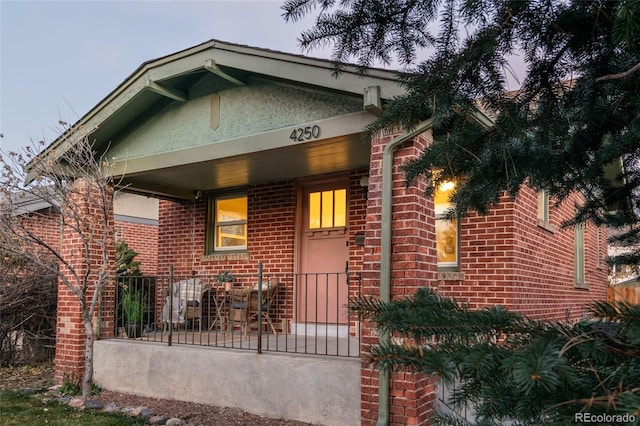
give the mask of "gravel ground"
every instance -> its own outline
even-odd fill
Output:
[[[100,394],[93,398],[105,404],[115,403],[119,408],[144,406],[154,411],[158,415],[179,418],[190,425],[209,426],[229,426],[233,425],[254,426],[301,426],[310,424],[301,422],[266,418],[251,414],[235,408],[226,408],[179,401],[151,398],[103,390]],[[44,389],[50,387],[53,383],[53,367],[48,364],[45,365],[0,368],[0,390],[12,389],[17,390],[28,388]]]

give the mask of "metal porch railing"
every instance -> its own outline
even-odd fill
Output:
[[[360,357],[360,325],[357,315],[346,307],[349,299],[361,297],[361,273],[355,272],[304,274],[282,273],[263,273],[260,266],[256,274],[230,274],[222,272],[209,275],[178,275],[127,277],[119,277],[115,298],[115,338],[153,342],[169,345],[194,345],[251,350],[260,353],[264,351],[346,357]],[[257,312],[254,312],[246,332],[243,326],[247,323],[235,317],[233,293],[255,288]],[[128,324],[123,304],[125,291],[133,291],[144,306],[142,316],[136,323],[138,331],[131,331],[134,325]],[[271,283],[278,283],[272,303],[266,306],[264,296]]]

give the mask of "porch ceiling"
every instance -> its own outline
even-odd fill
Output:
[[[125,174],[121,183],[128,191],[172,198],[193,199],[198,191],[210,191],[215,189],[237,187],[255,184],[368,167],[369,163],[370,145],[361,134],[351,134],[330,139],[263,151],[205,161]]]

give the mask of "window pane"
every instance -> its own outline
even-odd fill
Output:
[[[320,201],[320,193],[317,192],[309,194],[309,229],[315,229],[320,228],[320,210],[321,206]]]
[[[237,197],[221,198],[215,200],[215,245],[214,249],[241,248],[247,246],[247,223],[248,209],[246,196],[241,196]]]
[[[434,199],[435,211],[436,215],[442,214],[446,214],[447,210],[451,208],[450,198],[455,188],[455,182],[448,181],[440,184],[434,195]]]
[[[340,189],[338,190],[332,190],[309,193],[309,229],[329,228],[346,226],[347,216],[347,193],[346,189]]]
[[[339,227],[346,226],[346,189],[335,190],[335,203],[334,222],[334,226]]]
[[[216,215],[216,223],[242,220],[247,220],[247,197],[239,197],[237,198],[226,198],[217,200]]]
[[[574,242],[575,246],[574,250],[575,262],[574,269],[575,267],[575,281],[578,283],[585,283],[585,245],[584,224],[576,224],[574,230]]]
[[[457,220],[453,220],[437,219],[435,223],[436,225],[436,236],[437,258],[438,263],[442,266],[449,265],[457,265],[457,246],[458,242],[457,231]]]
[[[334,191],[323,191],[322,194],[322,228],[333,227],[333,199]]]
[[[247,224],[239,224],[235,225],[223,225],[217,227],[217,247],[235,247],[246,246],[247,238],[246,239],[247,228]]]
[[[538,193],[538,219],[539,219],[545,222],[549,222],[549,200],[548,191],[543,190]]]

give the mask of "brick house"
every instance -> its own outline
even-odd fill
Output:
[[[141,262],[141,270],[146,275],[155,275],[157,271],[157,265],[158,255],[157,251],[158,229],[158,199],[146,197],[128,193],[118,192],[114,198],[114,228],[116,240],[125,240],[130,248],[139,253],[135,260]],[[29,197],[22,200],[16,206],[18,213],[25,215],[36,215],[32,222],[37,227],[36,231],[45,242],[55,248],[60,244],[60,237],[61,227],[58,207],[43,201]]]
[[[443,220],[449,187],[441,187],[434,198],[424,196],[426,181],[407,188],[399,165],[419,155],[432,139],[428,120],[412,131],[394,128],[367,138],[365,128],[381,114],[387,100],[402,93],[394,72],[372,69],[365,77],[350,67],[336,77],[329,61],[213,40],[143,64],[77,123],[94,130],[92,137],[119,161],[115,167],[128,191],[159,198],[157,275],[213,276],[226,269],[239,276],[260,273],[281,277],[280,306],[272,313],[282,334],[292,336],[313,323],[313,334],[357,335],[362,354],[379,339],[375,329],[350,317],[345,306],[349,296],[367,295],[389,299],[413,294],[418,287],[428,286],[477,308],[499,304],[538,319],[581,319],[586,301],[606,299],[606,233],[590,224],[562,230],[560,224],[572,215],[579,196],[555,208],[545,194],[525,188],[516,200],[506,197],[487,216],[472,215],[456,222]],[[101,386],[149,395],[240,407],[264,415],[296,419],[322,424],[427,424],[436,406],[436,382],[422,375],[406,373],[379,374],[361,358],[331,359],[266,353],[259,355],[173,345],[154,345],[106,338],[114,336],[105,326],[104,339],[96,343],[96,379]],[[59,371],[75,367],[62,362],[69,349],[62,333],[58,337]],[[127,363],[138,365],[138,370],[120,373],[117,358],[127,350]],[[350,287],[352,274],[357,274],[357,289]],[[312,275],[315,285],[304,287]],[[488,117],[474,117],[489,124]]]
[[[146,275],[156,275],[158,268],[158,199],[127,193],[118,192],[114,199],[114,223],[116,240],[124,240],[131,249],[138,253],[135,260],[140,262],[140,271]]]

